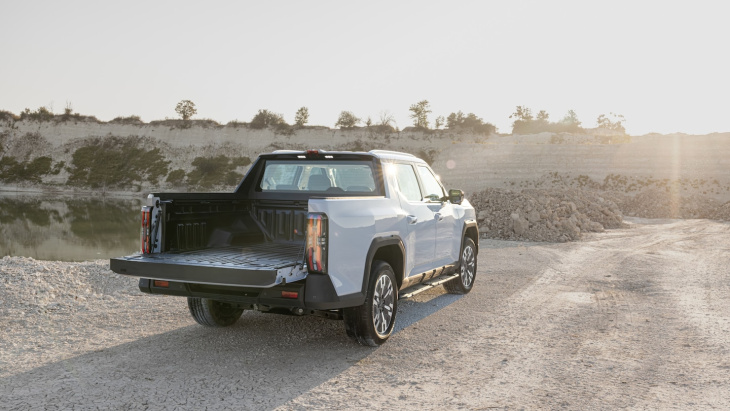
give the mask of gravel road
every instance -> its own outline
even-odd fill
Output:
[[[396,332],[385,345],[376,349],[357,346],[346,337],[342,323],[311,317],[294,317],[248,313],[231,329],[213,330],[197,326],[188,315],[185,298],[142,296],[129,279],[114,278],[105,261],[75,264],[5,257],[0,262],[0,408],[7,409],[324,409],[384,409],[388,408],[455,409],[729,409],[730,397],[730,224],[705,220],[629,220],[629,227],[585,236],[582,241],[569,243],[524,243],[482,239],[477,283],[469,296],[448,296],[441,287],[401,303]],[[53,287],[49,279],[61,279]]]

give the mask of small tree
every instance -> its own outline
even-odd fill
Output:
[[[270,111],[265,109],[261,109],[253,118],[249,124],[251,128],[258,129],[263,129],[272,126],[287,125],[282,115]]]
[[[529,133],[534,132],[535,126],[535,121],[530,108],[525,107],[521,106],[517,106],[515,112],[508,118],[515,118],[512,129],[512,134]]]
[[[415,104],[411,105],[409,109],[412,113],[410,116],[413,120],[414,127],[428,129],[428,115],[431,111],[427,100],[423,100]]]
[[[361,122],[361,119],[355,116],[353,112],[347,111],[342,111],[340,114],[338,119],[335,125],[336,127],[345,128],[349,128],[354,127]]]
[[[382,126],[388,126],[392,127],[396,122],[394,116],[387,110],[383,111],[381,111],[379,115],[379,125]]]
[[[308,123],[309,117],[308,107],[300,107],[302,108],[298,109],[295,115],[295,125],[299,127],[301,127]]]
[[[526,107],[521,106],[517,106],[515,112],[508,118],[512,118],[514,117],[517,121],[521,120],[522,121],[529,121],[533,120],[531,109]]]
[[[561,131],[570,132],[583,132],[581,125],[582,124],[574,110],[569,110],[568,112],[558,124]]]
[[[610,118],[604,114],[599,115],[597,119],[598,128],[615,131],[625,135],[625,129],[622,123],[626,120],[623,115],[612,113],[609,113]]]
[[[435,129],[440,129],[440,127],[444,125],[444,122],[445,120],[443,116],[440,116],[436,117],[434,125]]]
[[[181,118],[185,121],[189,120],[191,117],[197,113],[197,109],[195,108],[195,104],[190,100],[181,100],[177,105],[175,109],[176,113],[181,116]]]
[[[565,115],[561,121],[562,123],[575,125],[579,128],[581,124],[575,111],[573,110],[569,110],[567,114]]]
[[[488,135],[496,132],[496,127],[490,123],[486,123],[480,118],[473,113],[464,114],[463,112],[459,111],[456,113],[451,113],[446,120],[447,128],[451,130],[471,132]]]

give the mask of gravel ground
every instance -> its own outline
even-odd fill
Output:
[[[1,409],[316,409],[329,408],[377,409],[394,408],[451,409],[730,409],[730,283],[726,269],[730,264],[730,224],[705,220],[630,220],[629,227],[584,235],[582,241],[563,243],[522,243],[482,239],[479,271],[473,292],[463,297],[445,294],[440,287],[401,303],[396,332],[384,346],[374,349],[357,346],[346,337],[341,323],[312,317],[299,318],[247,312],[235,326],[217,331],[200,327],[189,318],[184,298],[143,296],[132,281],[108,272],[108,262],[65,263],[6,257],[0,260],[0,387]]]

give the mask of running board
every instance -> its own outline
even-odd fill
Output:
[[[399,299],[409,298],[422,292],[435,287],[444,283],[452,280],[459,277],[458,273],[457,273],[444,276],[440,276],[425,282],[419,285],[415,286],[413,290],[409,290],[409,292],[400,295]]]

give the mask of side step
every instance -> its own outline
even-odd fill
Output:
[[[408,290],[408,292],[399,296],[399,299],[409,298],[422,292],[435,287],[449,281],[459,277],[459,273],[454,273],[456,274],[444,275],[432,279],[421,284],[415,286]]]

